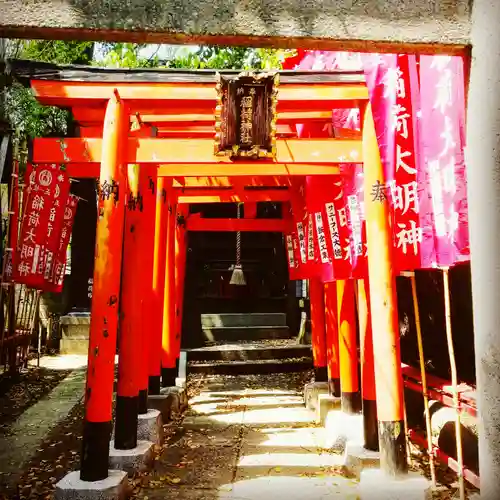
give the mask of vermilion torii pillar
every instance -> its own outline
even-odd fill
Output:
[[[358,286],[357,295],[359,328],[360,336],[361,364],[361,383],[362,403],[364,434],[364,447],[369,450],[378,451],[379,447],[376,395],[374,365],[370,302],[370,298],[368,284],[368,278],[358,280],[357,284]]]
[[[149,357],[153,335],[153,289],[152,285],[154,252],[156,189],[157,167],[147,168],[143,166],[140,171],[139,180],[139,190],[142,196],[142,205],[139,237],[140,266],[138,270],[141,281],[141,326],[140,330],[141,340],[141,356],[139,384],[139,414],[146,414],[148,410],[149,362]]]
[[[175,242],[176,220],[176,204],[175,195],[172,189],[167,191],[167,201],[168,205],[167,222],[165,274],[164,299],[162,334],[162,387],[174,386],[177,375],[176,366],[176,325],[175,302]]]
[[[144,169],[138,165],[128,165],[128,190],[126,199],[125,222],[123,248],[122,275],[122,282],[120,300],[120,330],[118,342],[119,359],[118,364],[118,379],[116,405],[115,436],[114,443],[116,449],[134,449],[137,445],[137,430],[139,406],[139,396],[142,366],[145,361],[143,354],[142,310],[141,259],[141,234],[143,194],[139,190],[140,169]]]
[[[168,178],[162,177],[157,177],[156,186],[155,219],[153,261],[152,288],[151,327],[149,357],[149,394],[159,395],[161,386],[162,341],[162,333],[164,302],[165,275],[166,250],[168,209],[167,196]]]
[[[357,348],[356,331],[355,298],[354,281],[351,279],[337,281],[337,306],[339,341],[340,377],[341,387],[341,401],[342,411],[347,414],[358,414],[361,410],[361,403],[359,389]]]
[[[189,212],[189,205],[182,204],[178,206],[177,220],[175,236],[175,299],[176,305],[175,309],[176,313],[176,368],[178,373],[181,344],[184,294],[185,271],[186,267],[187,237],[185,222]]]
[[[369,285],[375,365],[375,375],[381,469],[390,476],[397,476],[407,473],[406,444],[405,436],[403,382],[401,366],[396,287],[393,264],[392,248],[393,244],[390,227],[388,201],[386,197],[379,197],[374,201],[372,190],[375,185],[386,185],[370,104],[365,111],[363,131],[364,187],[367,241],[369,255],[368,262],[370,280]]]
[[[339,337],[337,311],[337,299],[336,282],[325,283],[324,287],[325,297],[325,317],[327,352],[328,374],[329,391],[330,395],[337,397],[341,396],[340,368],[339,359]]]
[[[100,185],[93,284],[93,297],[91,309],[87,379],[85,397],[85,411],[80,478],[84,481],[98,481],[108,477],[109,448],[112,426],[112,402],[119,305],[126,182],[124,159],[126,155],[129,113],[120,97],[115,93],[107,105],[103,133],[103,149],[100,172]]]
[[[328,378],[327,373],[326,339],[325,324],[324,286],[318,278],[311,278],[309,281],[310,307],[312,340],[313,360],[314,364],[315,382],[326,382]]]

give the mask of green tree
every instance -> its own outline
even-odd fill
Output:
[[[15,82],[5,90],[4,112],[11,126],[19,137],[37,137],[51,135],[66,135],[70,116],[68,112],[55,107],[43,106],[34,98],[31,90]],[[93,57],[93,42],[68,42],[53,40],[10,40],[7,49],[7,57],[33,60],[58,64],[89,64]]]
[[[179,57],[166,62],[165,67],[171,68],[204,69],[263,70],[281,69],[283,60],[290,51],[278,49],[258,49],[237,47],[203,46],[196,51],[185,56]]]

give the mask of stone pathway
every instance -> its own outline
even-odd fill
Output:
[[[137,497],[153,500],[166,498],[184,500],[218,499],[239,500],[282,498],[289,500],[339,498],[357,498],[357,482],[344,476],[342,468],[343,457],[322,449],[323,431],[314,424],[314,415],[303,406],[302,387],[293,386],[293,376],[288,377],[289,383],[282,384],[283,376],[268,375],[259,377],[259,388],[255,383],[255,377],[209,377],[200,393],[190,400],[190,407],[174,440],[167,446],[157,462],[149,480],[149,486],[142,489]]]
[[[83,398],[86,372],[79,364],[78,369],[74,370],[59,383],[48,395],[26,410],[10,427],[9,434],[0,437],[0,492],[3,482],[7,480],[12,483],[21,472],[22,468],[37,451],[42,441],[55,426],[64,419],[77,403]],[[57,365],[57,369],[67,369],[71,364],[60,358],[47,357],[40,365],[44,366],[50,364]]]

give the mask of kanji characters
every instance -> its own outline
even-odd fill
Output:
[[[419,214],[418,191],[418,183],[414,181],[400,185],[397,185],[395,181],[390,182],[392,201],[395,210],[400,210],[402,215],[406,214],[410,208],[415,214]]]
[[[407,225],[403,223],[398,223],[399,231],[396,235],[398,239],[397,244],[397,248],[402,248],[403,253],[406,255],[408,251],[408,245],[413,249],[413,252],[416,256],[418,253],[418,244],[422,242],[422,229],[418,227],[415,221],[411,220],[409,223],[410,228],[407,228]]]
[[[28,214],[28,226],[33,227],[37,227],[40,223],[40,214],[37,212],[32,212]]]
[[[386,200],[386,196],[385,192],[386,186],[381,183],[378,179],[372,186],[371,197],[372,195],[372,201],[378,201],[382,202]]]
[[[35,195],[33,198],[31,206],[32,209],[35,210],[39,211],[43,210],[44,206],[44,201],[45,201],[43,197],[39,195]]]
[[[396,146],[396,173],[401,168],[411,175],[416,175],[417,171],[415,167],[411,167],[403,160],[412,156],[411,151],[403,151],[402,147],[398,143]]]

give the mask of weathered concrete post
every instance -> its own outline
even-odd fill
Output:
[[[467,111],[467,136],[466,149],[472,284],[473,301],[479,435],[479,457],[481,484],[481,499],[488,500],[500,498],[500,434],[500,320],[500,234],[498,229],[500,225],[500,74],[498,70],[500,63],[500,3],[494,0],[475,0],[472,15],[472,58]]]

